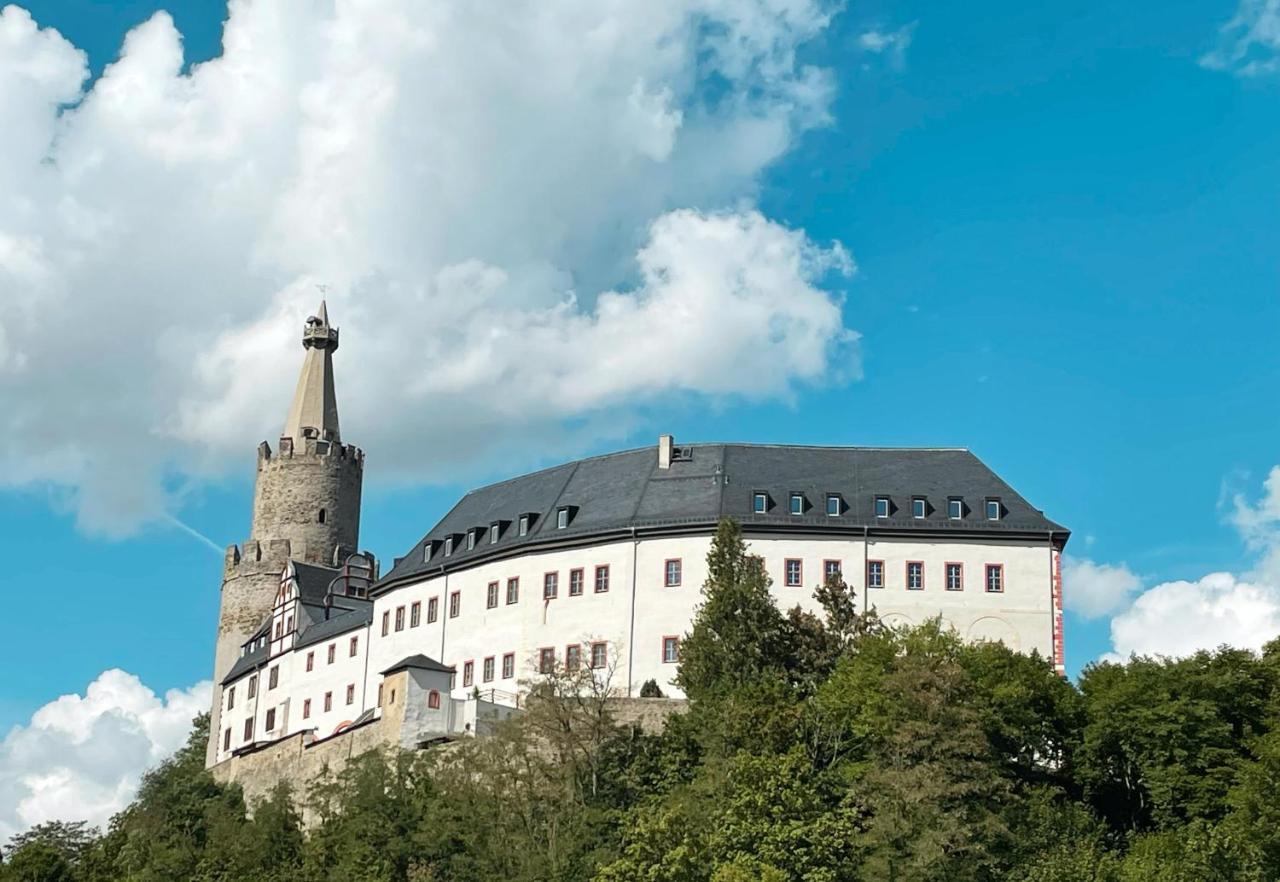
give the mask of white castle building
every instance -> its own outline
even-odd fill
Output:
[[[887,623],[918,623],[936,616],[971,640],[1000,640],[1013,648],[1038,652],[1063,671],[1060,555],[1069,536],[966,449],[907,449],[711,443],[680,445],[665,435],[653,446],[582,459],[470,491],[383,576],[370,555],[356,554],[363,453],[341,441],[332,371],[338,336],[322,306],[303,331],[306,359],[277,453],[260,445],[251,540],[228,550],[215,672],[216,691],[209,756],[211,766],[296,736],[309,746],[378,720],[395,704],[399,741],[407,748],[457,736],[519,705],[520,684],[551,664],[608,668],[620,693],[634,695],[652,678],[669,697],[681,695],[673,683],[682,635],[689,631],[706,573],[705,557],[717,523],[726,516],[740,521],[751,551],[763,558],[779,607],[818,610],[813,591],[830,572],[840,572],[864,608],[874,608]]]

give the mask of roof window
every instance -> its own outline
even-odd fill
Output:
[[[922,497],[914,497],[912,501],[912,514],[914,519],[922,519],[926,517],[927,511],[927,501]]]
[[[525,536],[529,533],[530,519],[528,513],[520,516],[518,523],[518,536]]]
[[[951,497],[948,501],[948,517],[953,520],[961,520],[964,516],[964,504],[962,499],[957,497]]]
[[[454,545],[454,537],[451,535],[446,538],[444,544],[444,553],[446,557],[452,556]]]
[[[570,519],[570,509],[567,507],[560,507],[557,512],[557,529],[563,529],[568,526]]]
[[[491,524],[489,530],[489,544],[495,544],[499,541],[501,529],[500,523],[494,522],[496,523]]]
[[[1003,512],[1003,508],[999,498],[987,498],[985,502],[986,514],[986,518],[991,521],[997,521],[1001,519]]]
[[[891,513],[891,506],[889,497],[885,496],[877,496],[875,499],[875,516],[878,518],[888,518]]]
[[[805,499],[803,494],[794,492],[790,494],[789,506],[789,510],[792,515],[803,515],[805,510]]]
[[[753,494],[753,512],[757,514],[762,514],[766,513],[769,507],[769,497],[767,493],[758,491]]]
[[[839,494],[827,494],[826,499],[826,515],[833,517],[839,517],[843,512],[843,501]]]

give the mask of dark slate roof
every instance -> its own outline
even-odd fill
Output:
[[[296,623],[297,637],[292,648],[296,650],[368,625],[372,620],[372,601],[336,594],[330,599],[330,607],[325,605],[329,586],[341,570],[306,563],[294,560],[293,564],[300,596]],[[223,680],[222,685],[232,682],[251,670],[260,667],[267,661],[270,642],[271,613],[269,611],[260,627],[246,643],[255,643],[259,637],[266,636],[268,640],[266,644],[240,656]]]
[[[659,470],[656,446],[582,459],[471,491],[378,582],[375,593],[427,573],[462,568],[487,559],[554,545],[588,541],[634,530],[641,533],[705,530],[726,515],[741,521],[746,532],[802,531],[812,533],[920,534],[1042,536],[1052,533],[1063,544],[1070,533],[1031,505],[968,450],[795,446],[787,445],[701,444],[682,446],[692,456]],[[838,494],[843,502],[843,515],[832,518],[825,513],[826,494]],[[789,496],[794,492],[804,493],[807,507],[804,515],[789,514]],[[965,518],[948,519],[947,501],[957,496],[965,502]],[[1003,515],[997,522],[985,519],[985,500],[998,497]],[[875,499],[887,495],[894,509],[890,518],[875,518]],[[767,492],[771,505],[764,515],[753,512],[754,493]],[[924,519],[912,518],[912,499],[923,496],[930,506]],[[527,536],[518,536],[518,519],[525,512],[536,516]],[[567,529],[556,528],[556,513],[563,506],[574,511]],[[490,545],[487,529],[494,522],[504,523],[499,542]],[[480,530],[475,549],[467,552],[465,534],[472,529]],[[445,557],[442,544],[449,535],[455,536],[453,555]],[[430,560],[424,561],[424,548],[432,544]]]
[[[446,673],[455,673],[455,668],[441,663],[422,654],[416,654],[405,658],[382,671],[381,675],[385,676],[391,673],[410,668],[430,670]]]

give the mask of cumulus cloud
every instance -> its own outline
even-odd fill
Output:
[[[1280,69],[1280,0],[1241,0],[1235,15],[1219,29],[1217,45],[1200,59],[1201,65],[1208,68],[1227,71],[1240,76],[1249,77],[1274,73]]]
[[[559,3],[424,4],[408,0],[230,0],[221,57],[184,71],[182,41],[169,16],[160,12],[128,33],[118,60],[88,87],[85,54],[15,5],[0,10],[0,193],[0,400],[0,484],[50,483],[66,488],[84,527],[119,534],[174,514],[174,486],[245,463],[257,441],[278,434],[298,365],[300,324],[326,286],[331,316],[343,331],[337,374],[344,430],[370,453],[370,475],[420,481],[475,468],[515,451],[526,461],[627,427],[660,407],[706,399],[787,398],[802,384],[858,377],[856,334],[844,324],[840,286],[854,266],[839,243],[819,243],[760,214],[753,204],[762,174],[807,129],[827,123],[833,89],[831,73],[798,62],[797,50],[827,27],[830,12],[820,0],[684,0],[656,5],[590,0]]]
[[[1125,565],[1100,564],[1090,560],[1063,555],[1063,599],[1067,609],[1086,619],[1096,619],[1116,612],[1129,604],[1133,595],[1142,588],[1141,579]]]
[[[0,743],[0,842],[44,821],[83,819],[100,826],[132,799],[142,773],[174,752],[184,742],[194,717],[209,707],[212,685],[206,681],[186,690],[171,690],[160,698],[135,676],[114,668],[100,674],[82,695],[64,695],[37,710],[27,724],[13,728]]]
[[[1280,590],[1275,586],[1242,581],[1230,573],[1211,573],[1196,581],[1175,581],[1158,585],[1139,596],[1131,607],[1111,620],[1111,635],[1114,655],[1124,659],[1132,653],[1158,655],[1181,656],[1223,645],[1258,650],[1269,640],[1280,634]]]
[[[1280,633],[1280,465],[1270,470],[1256,502],[1243,492],[1231,493],[1229,519],[1254,557],[1253,565],[1242,575],[1225,572],[1210,573],[1198,579],[1166,582],[1141,592],[1134,601],[1111,620],[1112,658],[1123,658],[1133,653],[1178,656],[1226,645],[1257,650]],[[1073,592],[1079,593],[1073,575],[1085,592],[1085,609],[1080,613],[1090,618],[1088,609],[1102,616],[1123,606],[1118,599],[1130,597],[1141,589],[1141,581],[1126,568],[1077,561],[1064,568],[1065,598],[1070,607]]]

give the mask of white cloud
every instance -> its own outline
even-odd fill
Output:
[[[0,743],[0,844],[17,833],[48,820],[86,820],[100,826],[132,799],[142,773],[173,753],[185,740],[194,717],[207,708],[211,699],[211,684],[205,681],[187,690],[171,690],[160,698],[135,676],[118,669],[106,670],[89,685],[84,695],[65,695],[38,709],[26,725],[14,727]]]
[[[174,513],[173,483],[244,466],[258,440],[277,435],[300,360],[299,325],[328,284],[331,315],[343,331],[337,378],[345,431],[369,451],[371,478],[431,479],[515,453],[519,465],[626,427],[658,408],[698,398],[787,398],[797,385],[859,375],[855,334],[844,325],[840,295],[826,286],[853,266],[839,245],[820,246],[753,209],[761,174],[807,129],[827,122],[833,87],[830,73],[797,62],[796,49],[826,28],[829,13],[819,0],[688,0],[658,5],[609,0],[426,5],[407,0],[231,0],[220,57],[183,73],[182,38],[162,12],[129,33],[120,56],[86,92],[84,54],[14,5],[0,11],[0,193],[0,438],[0,484],[49,482],[68,489],[83,526],[119,534]]]
[[[1213,69],[1226,71],[1245,77],[1265,75],[1280,70],[1280,0],[1241,0],[1234,16],[1219,29],[1218,45],[1200,58],[1201,65]]]
[[[1253,566],[1241,576],[1227,572],[1211,573],[1193,581],[1183,580],[1162,583],[1144,591],[1110,622],[1112,658],[1124,658],[1133,653],[1180,656],[1226,644],[1256,650],[1280,633],[1280,466],[1272,468],[1264,482],[1262,496],[1254,503],[1243,492],[1232,493],[1229,519],[1254,557]],[[1140,580],[1124,566],[1115,567],[1083,561],[1064,571],[1065,601],[1071,604],[1075,576],[1086,592],[1086,607],[1101,615],[1119,608],[1117,590],[1126,598],[1141,589]]]
[[[859,48],[868,53],[885,56],[894,67],[901,67],[905,61],[905,54],[912,41],[917,22],[912,22],[894,30],[874,28],[867,30],[860,34],[857,41]]]
[[[1113,657],[1127,658],[1131,653],[1185,656],[1201,649],[1213,649],[1223,644],[1257,650],[1280,632],[1280,591],[1274,586],[1240,581],[1236,576],[1226,572],[1209,574],[1194,582],[1178,581],[1161,584],[1143,593],[1130,608],[1111,621]]]
[[[1091,560],[1063,555],[1063,599],[1067,609],[1086,619],[1094,619],[1111,614],[1127,606],[1135,593],[1142,589],[1141,579],[1125,565],[1098,564]]]

